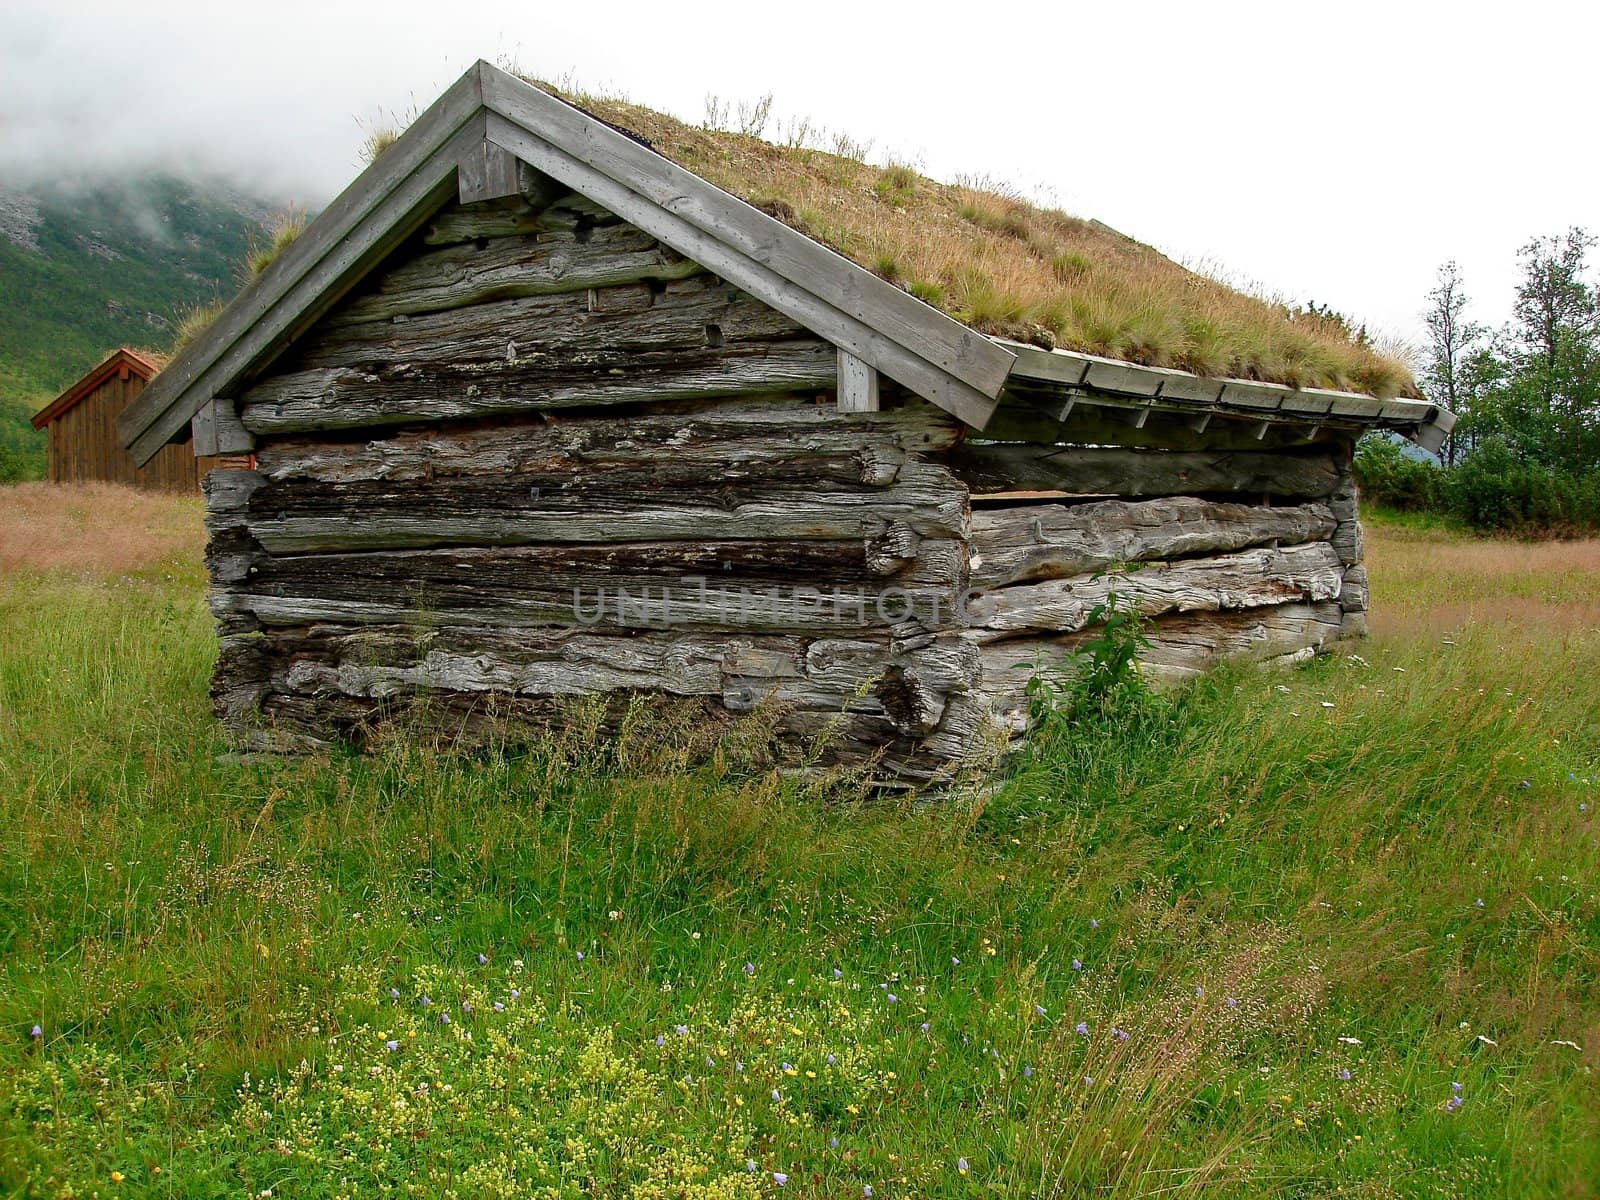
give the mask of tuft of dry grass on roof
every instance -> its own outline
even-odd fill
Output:
[[[184,308],[177,313],[173,325],[173,336],[170,354],[174,356],[209,327],[224,309],[225,304],[219,297],[209,301]]]
[[[358,152],[363,165],[369,165],[398,140],[399,130],[388,127],[377,127],[368,131]]]
[[[530,82],[649,142],[656,151],[982,332],[1151,365],[1291,384],[1361,391],[1384,397],[1415,390],[1410,369],[1398,356],[1381,352],[1335,314],[1301,309],[1245,292],[1183,266],[1102,224],[1038,205],[984,180],[941,184],[896,161],[883,168],[866,163],[863,147],[835,137],[836,154],[810,147],[797,137],[780,146],[743,132],[695,126],[621,99],[567,94],[547,83]]]
[[[245,265],[248,277],[253,278],[266,270],[288,246],[298,238],[306,226],[306,217],[303,210],[291,209],[277,215],[267,227],[267,240],[262,244],[255,244],[253,240],[247,255]]]
[[[362,140],[358,150],[358,157],[362,166],[369,166],[398,140],[401,133],[417,117],[417,111],[413,106],[401,111],[380,112],[369,119],[357,118],[356,123],[362,134]]]

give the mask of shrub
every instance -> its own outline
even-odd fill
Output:
[[[1550,533],[1561,534],[1600,528],[1600,475],[1571,476],[1517,457],[1504,443],[1494,439],[1476,449],[1444,477],[1443,501],[1449,512],[1475,529],[1526,534]]]
[[[1382,435],[1364,437],[1359,445],[1354,462],[1355,475],[1364,499],[1381,506],[1407,512],[1436,511],[1441,507],[1441,482],[1445,473],[1431,464],[1409,457],[1395,440]]]
[[[1054,740],[1054,735],[1091,726],[1104,728],[1137,725],[1163,708],[1162,702],[1150,689],[1139,668],[1139,657],[1151,645],[1144,631],[1144,618],[1136,607],[1125,606],[1114,591],[1088,617],[1094,633],[1058,666],[1040,665],[1026,687],[1030,711],[1040,744]]]
[[[1600,473],[1574,475],[1519,456],[1504,442],[1494,438],[1476,447],[1455,468],[1443,469],[1407,456],[1398,443],[1382,435],[1363,439],[1355,457],[1355,473],[1365,503],[1402,512],[1430,513],[1457,521],[1475,530],[1529,536],[1567,536],[1600,530]]]

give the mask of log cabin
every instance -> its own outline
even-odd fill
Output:
[[[248,465],[244,459],[199,458],[186,438],[164,446],[148,460],[137,465],[117,437],[116,418],[159,370],[159,356],[123,347],[112,352],[32,417],[33,428],[47,431],[47,478],[51,483],[110,482],[148,490],[197,492],[205,475],[214,467]]]
[[[1358,435],[1379,428],[1437,447],[1454,417],[1373,371],[1310,379],[1230,351],[1207,371],[1201,355],[1107,354],[1037,322],[978,312],[976,273],[998,254],[1042,257],[1071,305],[1078,261],[966,206],[955,189],[907,173],[851,190],[866,165],[693,129],[625,104],[603,113],[479,62],[429,108],[164,370],[120,418],[120,436],[140,462],[187,436],[198,454],[254,453],[254,469],[212,471],[206,489],[211,599],[222,641],[212,690],[217,713],[247,747],[296,751],[354,742],[418,718],[466,741],[556,721],[583,695],[616,714],[637,696],[674,696],[719,723],[762,709],[787,755],[868,765],[883,776],[926,781],[1024,733],[1032,665],[1070,653],[1111,594],[1149,620],[1145,672],[1181,680],[1224,660],[1295,660],[1363,632],[1368,599],[1351,456]],[[828,208],[802,209],[734,178],[740,163],[795,165],[812,187],[842,187],[841,203],[883,203],[872,228],[938,221],[899,235],[904,253],[962,236],[971,260],[950,272],[952,293],[903,277],[876,242],[827,231]],[[1184,296],[1227,290],[1098,225],[1075,224],[1113,259],[1173,273]],[[1296,314],[1251,300],[1291,338]],[[904,201],[913,193],[945,207],[929,216]],[[1339,353],[1372,357],[1339,329]]]

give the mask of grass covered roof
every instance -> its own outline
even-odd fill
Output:
[[[875,167],[850,151],[832,153],[802,144],[777,145],[747,133],[695,126],[622,99],[568,94],[539,80],[531,83],[648,142],[656,151],[983,333],[1201,374],[1364,392],[1382,397],[1415,392],[1410,369],[1398,356],[1382,353],[1340,317],[1249,294],[1187,268],[1102,224],[1032,203],[1001,188],[937,182],[900,163]]]

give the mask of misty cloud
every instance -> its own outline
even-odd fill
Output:
[[[8,0],[0,21],[0,184],[104,182],[113,173],[159,169],[181,175],[230,177],[254,195],[321,205],[358,172],[363,121],[378,122],[413,103],[411,83],[421,84],[424,104],[466,65],[450,71],[440,55],[431,52],[436,70],[409,77],[414,67],[378,53],[371,62],[358,52],[346,54],[359,12],[331,4],[259,6],[101,3],[66,4]]]

